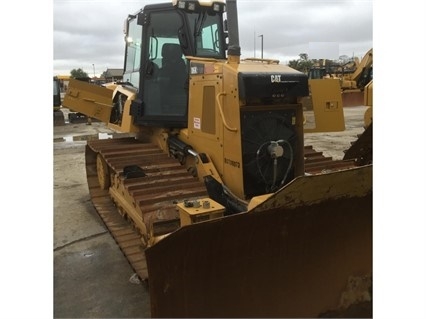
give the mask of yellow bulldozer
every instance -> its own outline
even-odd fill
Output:
[[[93,204],[139,277],[148,282],[152,317],[372,317],[372,163],[359,164],[355,157],[335,162],[304,146],[302,97],[309,95],[307,75],[272,60],[240,59],[237,6],[236,1],[175,0],[168,3],[150,4],[126,19],[125,38],[125,68],[123,81],[102,87],[71,79],[62,105],[105,122],[111,128],[123,134],[111,139],[88,141],[86,148],[86,172]]]

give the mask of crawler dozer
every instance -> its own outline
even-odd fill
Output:
[[[63,105],[104,122],[120,134],[111,139],[88,141],[86,148],[86,171],[93,204],[139,277],[149,284],[152,317],[372,317],[372,164],[359,165],[354,159],[334,161],[304,145],[302,99],[309,94],[307,76],[271,59],[240,59],[240,52],[236,1],[178,1],[169,3],[151,4],[125,19],[125,69],[123,81],[101,87],[74,80],[70,81]]]

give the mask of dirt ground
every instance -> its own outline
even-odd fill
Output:
[[[72,124],[67,122],[64,126],[54,126],[53,148],[54,152],[54,294],[54,318],[123,317],[150,317],[150,302],[147,287],[135,280],[133,271],[91,204],[85,175],[84,152],[87,138],[106,138],[114,132],[99,122]],[[344,152],[364,129],[363,126],[364,106],[344,108],[346,130],[342,132],[305,134],[305,145],[313,145],[316,150],[323,151],[325,155],[338,159],[343,158]],[[66,121],[68,118],[68,110],[63,109]]]
[[[342,159],[344,155],[344,151],[350,147],[352,142],[354,142],[364,130],[364,114],[367,107],[363,106],[344,107],[345,130],[340,132],[310,133],[305,133],[304,136],[305,145],[311,145],[318,151],[322,151],[326,156],[330,156],[334,159]]]

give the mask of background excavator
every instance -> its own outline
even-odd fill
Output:
[[[307,75],[272,60],[240,59],[240,52],[236,1],[205,1],[178,0],[168,3],[152,4],[127,17],[125,32],[125,65],[124,82],[98,86],[71,79],[63,102],[64,106],[104,122],[122,135],[112,139],[88,141],[86,148],[86,171],[92,202],[121,249],[141,279],[148,281],[152,317],[372,317],[372,163],[360,165],[355,155],[350,159],[333,161],[304,146],[302,97],[309,95]]]

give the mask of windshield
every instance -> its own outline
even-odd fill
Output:
[[[206,11],[198,13],[186,13],[189,21],[189,26],[191,29],[191,34],[194,38],[195,55],[201,57],[225,58],[224,38],[224,34],[222,30],[222,20],[221,15],[209,15]]]

